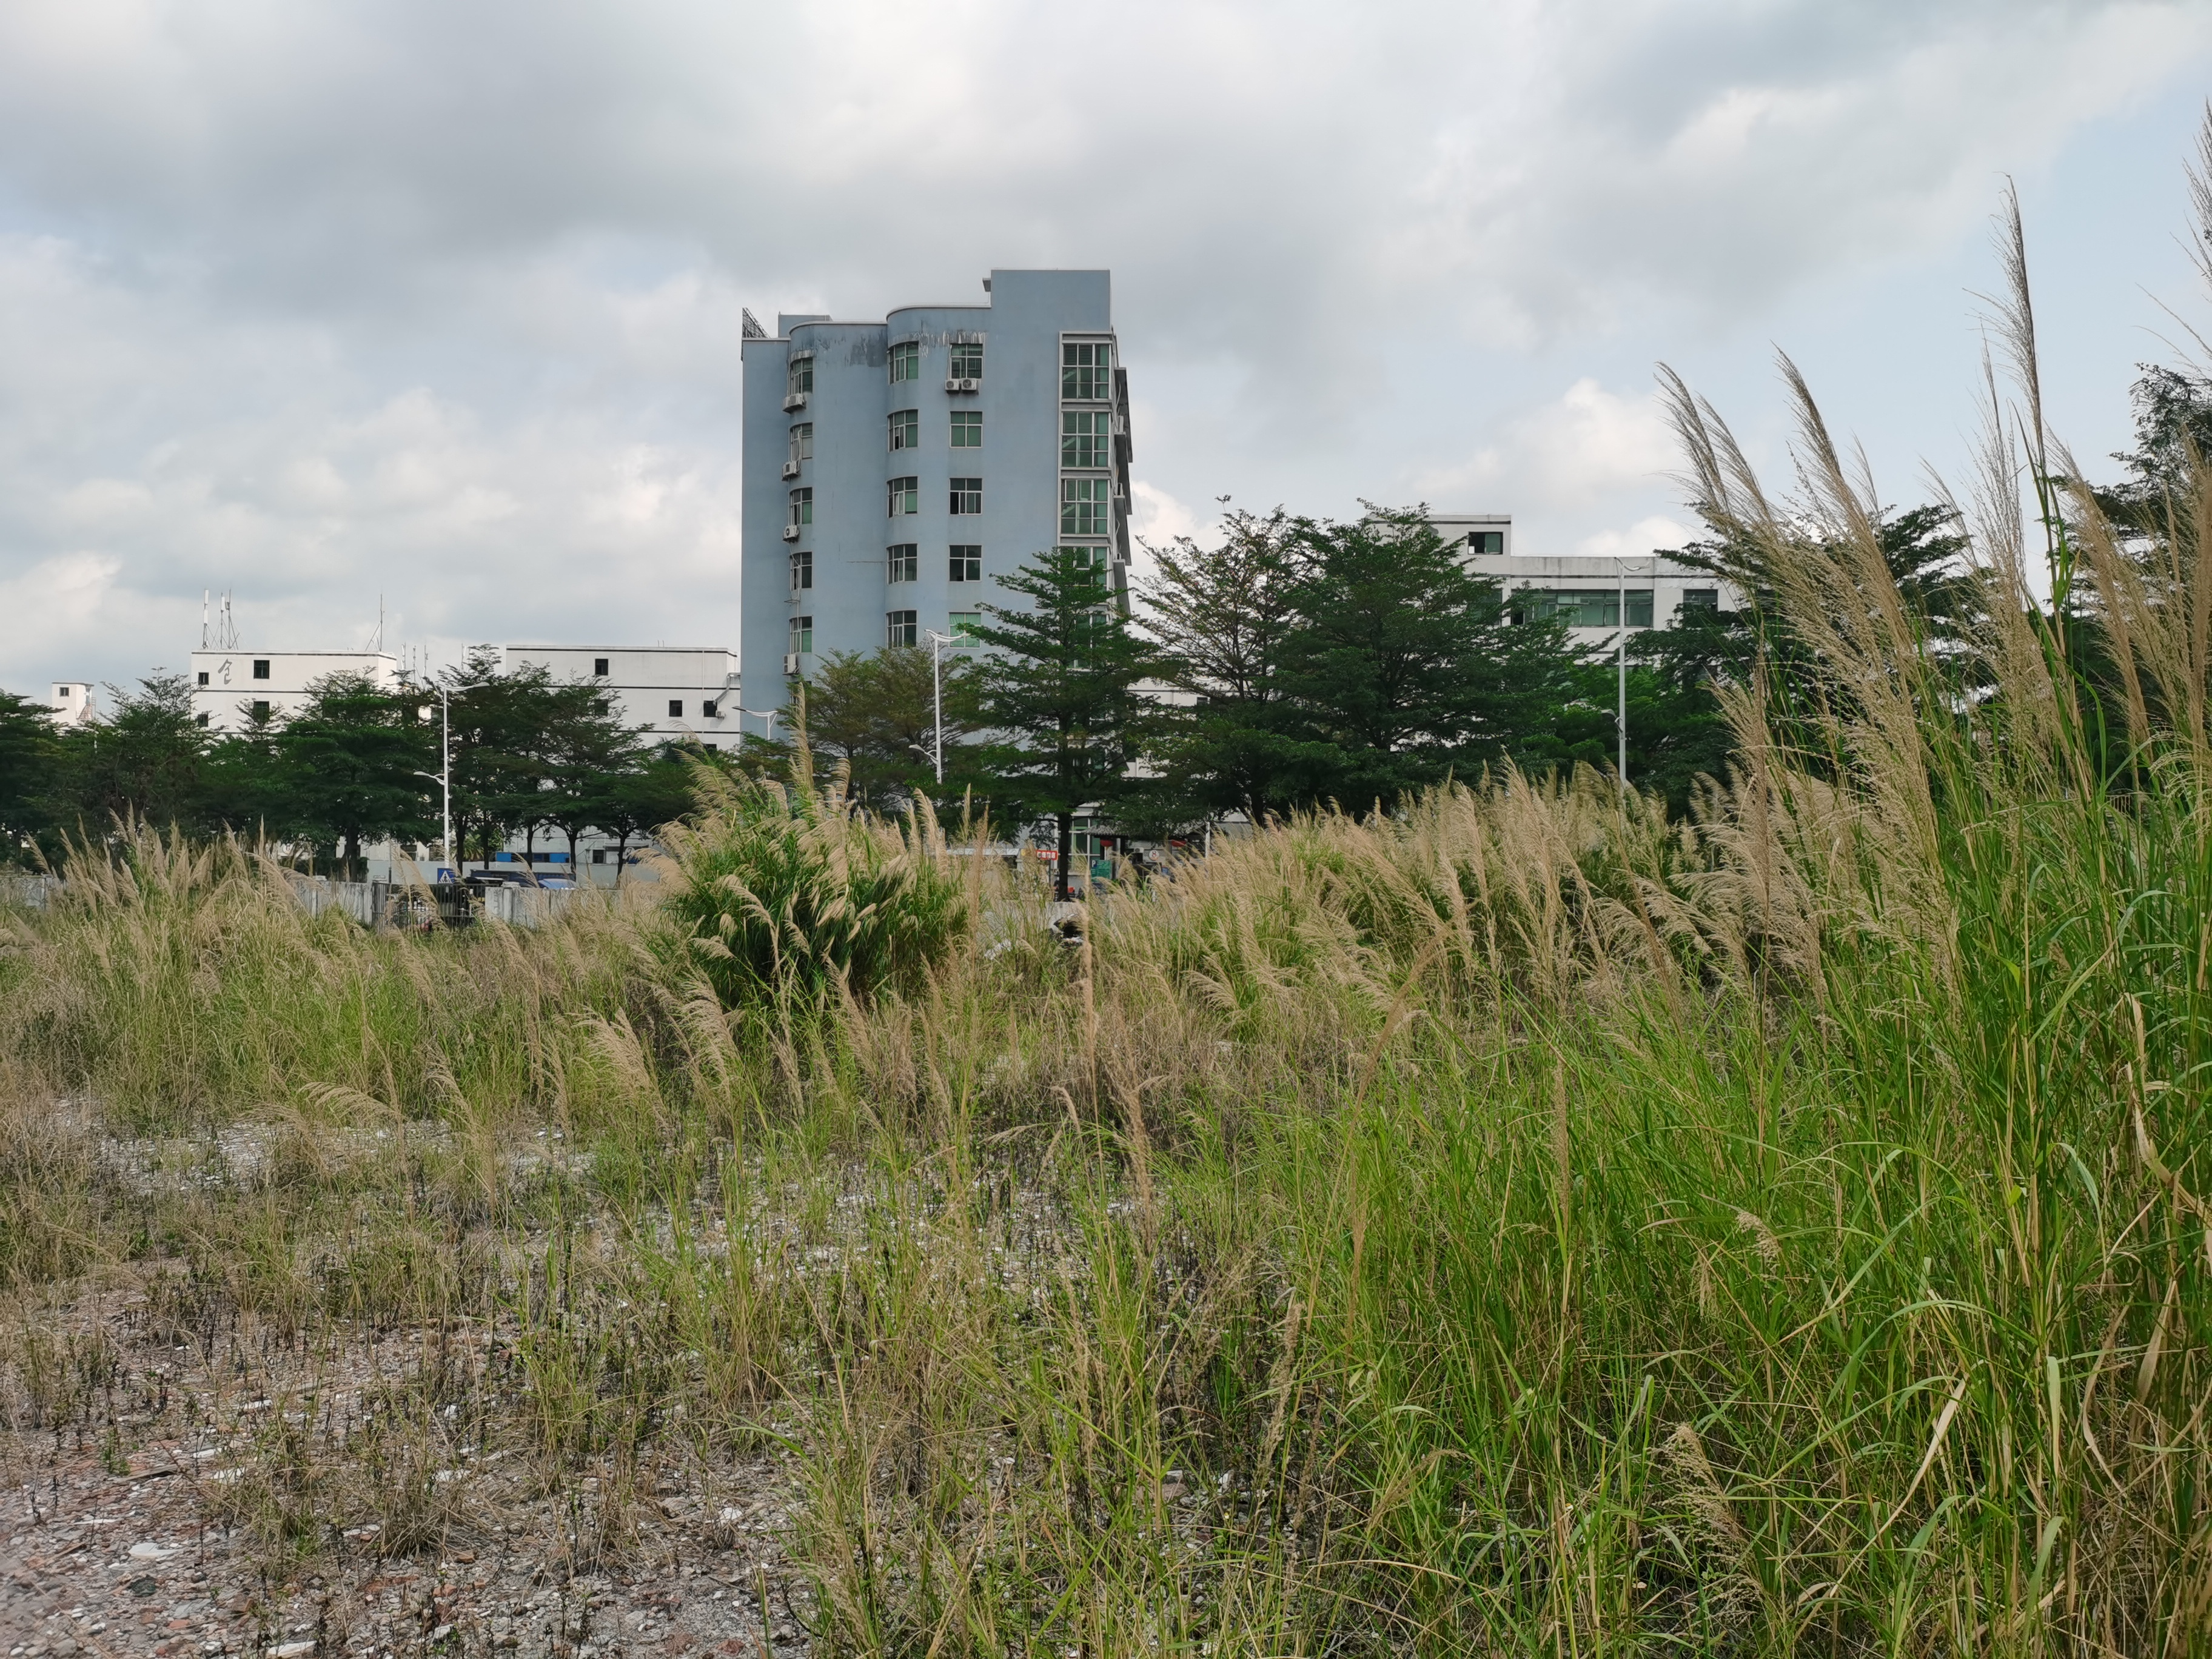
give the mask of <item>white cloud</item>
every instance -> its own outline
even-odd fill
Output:
[[[1656,550],[1674,550],[1696,536],[1698,532],[1669,516],[1655,515],[1643,519],[1622,531],[1607,530],[1583,538],[1574,546],[1575,554],[1610,557],[1642,557]]]
[[[420,0],[22,0],[0,9],[0,585],[99,627],[82,637],[12,623],[0,684],[65,672],[125,675],[190,643],[203,586],[235,587],[249,627],[349,640],[386,591],[416,638],[736,635],[738,307],[880,314],[888,305],[972,295],[990,265],[1105,264],[1145,413],[1139,527],[1156,538],[1206,527],[1212,491],[1338,514],[1405,479],[1437,502],[1548,515],[1562,541],[1644,516],[1664,500],[1672,451],[1629,368],[1589,355],[1633,328],[1735,329],[1838,272],[1914,257],[1979,220],[2000,169],[2027,167],[2206,62],[2212,11],[2190,0],[1547,0],[1542,4],[1136,0],[1103,30],[1095,14],[1030,0],[734,7],[685,0],[509,10]],[[1529,351],[1559,398],[1529,392]]]
[[[1433,471],[1420,485],[1433,504],[1483,510],[1494,503],[1514,503],[1515,508],[1576,507],[1627,489],[1646,492],[1679,464],[1674,440],[1654,397],[1622,397],[1587,377],[1576,381],[1556,400],[1507,422],[1502,441],[1482,448],[1466,464]]]

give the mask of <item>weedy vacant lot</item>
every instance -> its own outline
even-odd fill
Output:
[[[1048,929],[1041,897],[923,822],[887,826],[803,790],[716,795],[673,841],[665,882],[538,930],[396,937],[305,912],[251,854],[139,836],[77,859],[53,908],[9,916],[0,980],[0,1223],[9,1606],[25,1651],[1218,1654],[2203,1652],[2212,1628],[2212,1226],[2204,1085],[2212,1026],[2212,749],[2206,734],[2208,555],[2133,563],[2072,503],[2123,744],[2083,705],[2069,640],[2024,606],[2018,514],[1984,514],[1977,547],[1994,598],[1971,672],[1924,645],[1808,407],[1803,514],[1770,510],[1709,416],[1679,410],[1710,505],[1759,546],[1803,649],[1779,740],[1771,687],[1738,699],[1742,765],[1682,823],[1597,777],[1450,788],[1380,818],[1319,816],[1234,842],[1146,889],[1096,899],[1079,946]],[[2174,547],[2212,548],[2212,490],[2188,532]]]

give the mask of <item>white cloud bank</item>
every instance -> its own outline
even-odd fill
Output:
[[[1573,348],[1656,306],[1725,328],[1839,270],[1911,257],[1985,210],[1996,171],[2035,165],[2081,128],[2185,74],[2212,52],[2212,11],[2199,4],[2035,0],[1520,0],[1495,6],[1139,0],[1109,15],[1024,0],[757,5],[439,0],[22,0],[0,10],[0,684],[133,672],[191,644],[203,586],[235,586],[248,628],[313,645],[362,636],[381,591],[413,639],[736,636],[738,305],[880,314],[889,304],[970,295],[991,264],[1109,264],[1126,347],[1162,417],[1139,441],[1146,526],[1201,524],[1198,501],[1264,455],[1317,512],[1385,491],[1358,432],[1437,427],[1394,401],[1413,361]],[[1395,455],[1400,475],[1528,505],[1618,499],[1624,537],[1646,535],[1632,498],[1671,463],[1643,394],[1568,366],[1559,400],[1496,426],[1469,412],[1462,447]]]

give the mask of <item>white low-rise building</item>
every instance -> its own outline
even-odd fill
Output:
[[[733,746],[743,730],[769,736],[767,716],[746,716],[740,708],[738,657],[725,647],[535,646],[511,645],[505,649],[505,665],[510,672],[524,667],[543,667],[556,683],[591,681],[603,684],[615,698],[617,711],[626,726],[645,729],[656,741],[696,738],[708,747]]]
[[[98,719],[95,688],[90,682],[80,681],[52,682],[48,716],[58,726],[65,726],[95,722]]]
[[[192,708],[198,724],[210,730],[227,732],[246,730],[255,718],[292,714],[308,703],[314,685],[337,673],[359,674],[381,688],[396,688],[403,678],[399,659],[384,652],[321,652],[199,649],[191,653]]]
[[[1471,572],[1498,580],[1516,616],[1546,617],[1567,623],[1571,641],[1583,647],[1613,644],[1625,622],[1630,630],[1674,626],[1686,608],[1740,609],[1743,599],[1732,586],[1709,573],[1679,562],[1662,549],[1633,556],[1527,555],[1515,551],[1510,515],[1477,514],[1432,514],[1430,520],[1447,540],[1463,548],[1462,562]]]

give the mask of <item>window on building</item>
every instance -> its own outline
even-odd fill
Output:
[[[918,380],[921,378],[921,347],[918,342],[908,341],[892,345],[889,354],[890,381],[895,384]]]
[[[598,657],[593,659],[593,677],[603,678],[607,677],[610,672],[610,659],[604,657]]]
[[[201,670],[197,676],[197,684],[202,687],[207,687],[210,682],[210,672]]]
[[[719,718],[719,705],[715,700],[704,700],[702,704],[702,715],[703,719],[712,720]]]
[[[1512,607],[1514,615],[1526,620],[1553,620],[1578,628],[1617,628],[1621,625],[1620,593],[1617,588],[1581,589],[1543,589],[1524,588],[1513,594]],[[1653,603],[1650,588],[1626,590],[1627,626],[1631,629],[1652,627]]]
[[[252,678],[264,680],[270,678],[270,659],[252,659]]]
[[[813,491],[811,487],[793,489],[789,492],[790,510],[789,523],[795,527],[812,524],[812,501]]]
[[[1061,466],[1068,468],[1104,468],[1111,465],[1111,416],[1104,410],[1072,410],[1063,412]]]
[[[684,702],[679,699],[670,699],[667,704],[668,716],[672,719],[682,718],[684,712]]]
[[[788,458],[794,465],[812,459],[813,425],[811,422],[794,424],[790,430],[788,453]]]
[[[1104,477],[1088,478],[1064,478],[1061,482],[1061,534],[1065,536],[1103,536],[1112,533],[1110,480]]]
[[[1063,548],[1062,551],[1076,556],[1078,568],[1088,568],[1095,583],[1103,585],[1108,578],[1109,550],[1104,546],[1070,546]]]
[[[793,356],[787,366],[787,394],[811,393],[813,388],[813,364],[811,353]]]
[[[919,641],[918,612],[912,610],[888,611],[886,617],[886,645],[890,647],[915,647]]]
[[[1062,398],[1079,401],[1106,401],[1110,399],[1112,345],[1107,342],[1063,342]]]
[[[268,720],[270,711],[270,704],[266,701],[257,700],[251,703],[252,717],[257,721]]]
[[[919,448],[919,418],[917,410],[909,410],[893,413],[889,416],[890,449],[893,452],[915,450]]]
[[[895,544],[888,549],[888,580],[893,583],[910,583],[919,580],[918,544]]]
[[[950,422],[951,430],[950,443],[951,448],[981,448],[982,442],[982,416],[979,410],[956,410],[951,412]]]
[[[965,342],[954,343],[951,348],[948,374],[952,378],[981,380],[983,373],[983,345],[981,342]]]
[[[195,723],[198,726],[205,727],[210,724],[210,716],[206,713],[202,713],[195,715]]]
[[[981,544],[954,544],[950,548],[949,580],[952,582],[980,582],[982,579],[981,567]]]
[[[950,513],[956,515],[981,514],[982,480],[979,477],[953,477],[950,483]]]
[[[1480,555],[1502,555],[1504,551],[1504,532],[1469,532],[1467,537],[1467,546],[1471,553]]]
[[[1719,606],[1719,593],[1717,588],[1686,588],[1683,592],[1680,604],[1682,611],[1701,611],[1707,612],[1717,612]]]
[[[890,516],[912,515],[919,513],[918,477],[910,476],[890,480],[888,487],[888,512]]]
[[[790,590],[794,593],[811,590],[813,585],[813,553],[810,549],[793,551],[790,557]]]
[[[805,654],[812,653],[812,617],[809,616],[794,616],[789,620],[787,651],[795,654]]]
[[[952,611],[948,616],[948,629],[955,649],[975,649],[981,642],[975,633],[981,622],[981,613],[975,611]]]

